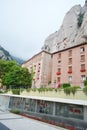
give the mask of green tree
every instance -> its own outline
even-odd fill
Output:
[[[10,61],[0,60],[0,76],[1,80],[2,78],[5,74],[5,73],[9,73],[7,72],[11,71],[12,66],[16,65],[16,62],[12,61]]]
[[[14,65],[11,69],[11,71],[10,71],[4,75],[3,79],[2,80],[3,85],[6,85],[8,89],[11,85],[12,88],[18,88],[23,87],[21,86],[28,88],[26,87],[31,87],[31,75],[26,68],[23,68],[17,65]]]
[[[12,88],[18,88],[22,86],[28,88],[26,87],[31,87],[32,83],[32,74],[30,73],[29,72],[27,68],[23,68],[16,63],[17,62],[12,61],[8,61],[0,60],[0,79],[2,80],[2,84],[7,86],[8,89],[11,85]]]

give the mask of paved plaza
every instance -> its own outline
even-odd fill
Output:
[[[0,111],[0,130],[63,130],[61,127],[61,129],[55,126],[52,126],[52,125],[41,122],[31,119],[18,115],[11,113],[5,111],[5,112]]]

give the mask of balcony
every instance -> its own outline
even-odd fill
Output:
[[[80,72],[85,72],[86,70],[85,69],[81,69]]]
[[[56,75],[61,75],[61,72],[56,72]]]
[[[68,74],[71,74],[72,72],[72,70],[70,70],[69,69]]]

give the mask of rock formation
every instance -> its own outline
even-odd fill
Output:
[[[63,22],[59,30],[47,37],[44,43],[44,47],[43,45],[42,50],[44,50],[52,53],[55,52],[71,47],[79,44],[87,42],[87,0],[85,2],[85,4],[82,8],[81,5],[76,5],[69,10],[66,14],[64,18]]]
[[[12,58],[8,51],[7,51],[2,47],[0,45],[0,59],[7,60],[12,60]]]

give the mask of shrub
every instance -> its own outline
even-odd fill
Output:
[[[87,96],[87,87],[86,85],[83,89],[83,91]]]
[[[37,89],[36,88],[32,88],[32,91],[36,92]]]
[[[15,94],[20,95],[20,89],[12,89],[12,93]]]
[[[64,88],[64,93],[66,93],[66,95],[70,95],[72,93],[74,96],[75,94],[76,93],[78,88],[81,88],[78,86],[73,86],[75,87],[70,87]]]
[[[75,87],[71,87],[71,92],[74,96],[75,94],[76,93],[78,88],[81,88],[78,86],[73,86]]]
[[[1,91],[0,89],[0,93],[4,93]]]
[[[49,86],[51,83],[51,81],[49,81],[48,84]]]
[[[84,86],[87,86],[87,80],[84,81]]]
[[[47,89],[42,87],[37,89],[39,90],[37,91],[41,92],[45,92],[46,90]]]
[[[64,93],[66,93],[66,95],[70,95],[71,91],[70,87],[66,87],[65,89],[64,87]]]
[[[31,91],[31,88],[27,88],[26,91],[29,92]]]
[[[69,83],[65,83],[61,85],[63,86],[61,87],[65,88],[70,87],[70,84]]]
[[[11,113],[20,114],[20,111],[18,110],[10,110]]]

